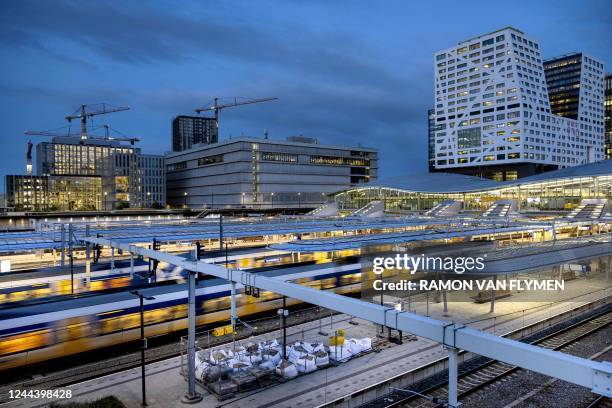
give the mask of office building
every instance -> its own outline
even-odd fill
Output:
[[[435,171],[435,125],[436,127],[435,120],[435,109],[428,109],[428,167],[430,172]]]
[[[193,208],[210,208],[243,207],[248,208],[297,207],[316,207],[327,201],[327,194],[376,179],[378,170],[378,155],[376,150],[362,147],[346,147],[318,144],[318,140],[302,137],[289,138],[285,141],[243,137],[224,141],[213,145],[200,145],[186,151],[169,153],[166,157],[167,201],[171,206],[187,206]]]
[[[20,211],[79,210],[108,210],[128,208],[161,207],[165,206],[165,180],[163,156],[142,155],[139,148],[112,140],[87,139],[86,141],[72,137],[56,137],[50,142],[41,142],[36,147],[37,176],[8,175],[5,183],[7,207]]]
[[[585,89],[585,104],[578,109],[583,113],[584,120],[560,116],[552,111],[539,43],[515,28],[507,27],[500,30],[467,40],[435,54],[435,122],[438,127],[435,133],[435,169],[495,179],[499,181],[510,180],[546,171],[593,162],[604,158],[603,111],[598,110],[596,102],[603,93],[603,82],[596,79],[603,76],[603,64],[589,57],[581,56],[585,63],[579,82]]]
[[[5,175],[5,184],[6,208],[16,211],[88,211],[101,209],[102,185],[102,178],[98,176],[89,176],[11,175]]]
[[[174,118],[172,124],[172,151],[176,152],[191,149],[194,145],[201,144],[210,144],[217,143],[218,139],[218,132],[213,118],[194,116],[187,116],[181,115]]]
[[[166,203],[166,183],[165,174],[164,157],[158,155],[142,154],[138,156],[138,167],[140,174],[140,188],[138,198],[141,207],[146,208],[163,208]]]
[[[612,159],[612,74],[608,74],[605,78],[605,132],[606,154],[606,159]]]
[[[605,156],[604,117],[604,67],[602,62],[582,53],[573,53],[544,61],[544,67],[552,114],[579,121],[580,137],[588,144],[587,157],[588,162],[603,160]]]

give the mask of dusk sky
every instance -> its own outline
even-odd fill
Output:
[[[128,135],[141,137],[143,152],[160,154],[170,150],[172,117],[189,113],[216,97],[278,97],[279,101],[223,110],[220,121],[220,139],[244,135],[261,137],[266,127],[274,140],[297,134],[318,138],[321,143],[370,146],[380,149],[380,176],[385,177],[426,170],[427,142],[427,109],[433,105],[433,53],[462,41],[510,25],[540,41],[543,58],[576,51],[587,52],[603,61],[608,72],[612,71],[612,1],[400,1],[370,2],[274,1],[156,1],[19,1],[0,2],[0,106],[3,140],[0,166],[2,192],[5,174],[24,174],[27,137],[22,134],[26,129],[45,130],[66,126],[64,118],[82,103],[106,102],[115,105],[131,105],[131,111],[98,117],[93,123],[108,124]],[[35,143],[46,139],[34,136]]]

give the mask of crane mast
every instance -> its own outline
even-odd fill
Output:
[[[81,140],[87,140],[87,120],[99,115],[100,115],[129,110],[130,106],[114,107],[104,103],[99,104],[82,104],[78,110],[74,113],[65,117],[65,118],[70,124],[75,119],[80,119],[81,127]]]

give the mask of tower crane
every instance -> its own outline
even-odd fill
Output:
[[[140,138],[123,136],[117,137],[110,135],[109,130],[113,130],[117,133],[121,134],[120,132],[112,128],[108,125],[103,125],[105,130],[105,134],[103,137],[91,135],[87,135],[87,139],[105,140],[118,141],[124,141],[128,142],[132,145],[140,141]],[[62,133],[54,131],[33,131],[29,130],[24,132],[25,135],[32,136],[60,137],[78,137],[77,135],[69,133]]]
[[[219,121],[219,111],[223,109],[228,108],[251,104],[266,102],[275,100],[279,99],[277,97],[273,97],[252,99],[241,99],[237,97],[233,97],[233,102],[219,104],[219,98],[215,97],[211,106],[198,108],[194,111],[198,114],[205,111],[213,111],[214,115],[215,129],[218,135]]]
[[[130,106],[116,107],[104,103],[100,103],[98,104],[83,104],[72,114],[65,117],[65,118],[70,124],[75,119],[80,119],[81,125],[81,140],[87,140],[87,119],[95,116],[117,112],[129,110]]]

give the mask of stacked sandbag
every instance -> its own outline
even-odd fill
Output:
[[[263,341],[259,343],[259,349],[261,350],[274,349],[280,352],[282,348],[276,339],[272,339],[274,340],[269,340]]]
[[[315,360],[315,356],[310,354],[306,354],[293,362],[295,365],[299,373],[308,373],[316,370],[317,368]]]
[[[261,357],[264,363],[268,361],[271,361],[274,366],[280,362],[281,358],[281,354],[279,350],[272,348],[268,348],[270,349],[264,349],[261,353]]]
[[[281,360],[276,367],[276,373],[280,376],[287,379],[291,379],[297,377],[298,371],[295,365],[291,362],[287,360]]]
[[[228,366],[221,366],[209,365],[204,371],[202,379],[205,382],[212,383],[220,380],[227,377],[231,370]]]
[[[267,371],[271,371],[275,370],[276,366],[280,361],[280,357],[279,356],[279,360],[276,364],[273,360],[269,359],[264,361],[260,363],[258,367],[262,369]]]
[[[353,355],[349,348],[344,345],[334,345],[330,346],[329,353],[329,358],[334,361],[338,362],[342,362],[350,359]]]
[[[210,365],[207,360],[205,350],[200,351],[196,352],[195,361],[195,372],[196,378],[200,379],[200,380],[204,381],[204,377],[206,371]]]
[[[362,351],[361,348],[361,344],[357,342],[357,340],[352,338],[345,341],[344,347],[346,347],[351,354],[351,355],[355,355],[360,353]]]
[[[252,353],[248,351],[240,355],[239,360],[245,362],[249,363],[250,365],[254,365],[258,364],[262,362],[262,358],[260,353],[258,352]]]
[[[299,342],[288,348],[287,352],[288,360],[294,363],[295,364],[297,360],[299,360],[305,358],[309,353]]]
[[[218,349],[220,350],[215,350],[210,353],[210,362],[215,365],[220,365],[225,363],[234,358],[234,353],[230,350],[225,351],[227,350]]]
[[[231,369],[232,373],[236,374],[237,373],[246,372],[249,367],[251,367],[250,363],[246,361],[242,361],[234,359],[232,359],[227,362],[227,366]]]
[[[314,351],[315,363],[317,367],[318,368],[323,367],[329,365],[330,362],[329,355],[324,349],[322,349]]]
[[[357,340],[360,345],[361,345],[362,352],[368,352],[372,350],[372,339],[367,337],[365,338],[359,339]]]

